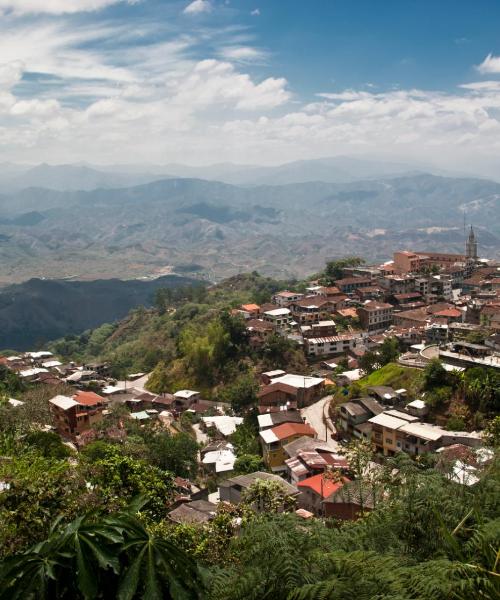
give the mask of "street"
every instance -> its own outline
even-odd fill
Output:
[[[323,441],[327,441],[338,450],[340,448],[340,444],[331,437],[331,432],[334,427],[330,422],[330,428],[327,428],[324,421],[324,414],[328,414],[328,406],[333,396],[326,396],[308,407],[301,409],[301,416],[306,419],[304,420],[309,424],[317,431],[318,439]]]

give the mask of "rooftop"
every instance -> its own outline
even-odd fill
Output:
[[[322,497],[324,499],[339,490],[345,483],[350,482],[346,477],[341,481],[335,481],[327,476],[323,473],[310,477],[298,483],[297,486],[300,489],[307,488],[312,490]]]
[[[293,436],[307,435],[313,437],[318,433],[310,425],[303,423],[283,423],[272,428],[260,432],[260,435],[265,443],[269,444],[275,442],[287,439]]]

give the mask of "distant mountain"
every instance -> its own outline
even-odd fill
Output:
[[[166,276],[150,281],[124,281],[116,279],[91,281],[68,281],[32,279],[21,284],[7,287],[0,292],[0,348],[20,350],[35,348],[47,341],[71,334],[78,334],[90,328],[94,328],[106,322],[112,322],[125,317],[131,309],[140,305],[151,306],[155,289],[162,287],[175,287],[192,284],[194,280],[186,277]]]
[[[76,165],[55,165],[42,164],[34,167],[24,167],[11,165],[11,169],[5,170],[0,178],[0,189],[9,192],[35,187],[61,191],[90,190],[101,188],[127,187],[155,180],[158,175],[143,173],[129,174],[125,172],[105,172],[92,167]]]
[[[276,166],[254,165],[241,165],[230,163],[222,163],[205,166],[189,166],[175,163],[164,165],[119,165],[97,166],[85,163],[60,165],[43,164],[35,166],[17,165],[8,162],[0,166],[0,192],[9,193],[34,187],[63,191],[90,191],[98,189],[123,188],[152,182],[159,179],[176,178],[201,179],[245,186],[264,185],[281,185],[310,182],[345,183],[367,180],[398,177],[423,173],[456,177],[457,173],[448,173],[428,165],[410,164],[355,157],[337,156],[317,159],[295,161]]]
[[[194,266],[214,281],[236,273],[257,270],[281,279],[305,275],[315,271],[329,258],[355,253],[376,262],[389,258],[397,247],[460,252],[464,247],[463,216],[477,228],[481,255],[500,257],[500,184],[486,180],[447,178],[424,174],[378,180],[369,180],[344,184],[313,182],[280,185],[240,186],[195,179],[168,179],[129,188],[101,189],[88,192],[55,192],[32,189],[0,197],[0,212],[4,221],[0,225],[0,284],[26,280],[34,275],[47,278],[106,279],[114,277],[128,279],[150,274],[163,274],[181,264],[184,273]]]

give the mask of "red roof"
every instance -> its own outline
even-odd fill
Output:
[[[298,488],[307,488],[312,490],[324,499],[326,498],[338,490],[346,483],[350,481],[347,477],[340,481],[334,481],[323,474],[325,473],[321,473],[310,477],[296,484]]]
[[[283,440],[295,435],[308,435],[313,437],[316,435],[316,431],[310,425],[303,423],[284,423],[273,428],[270,430],[274,433],[279,440]]]
[[[82,405],[89,406],[93,406],[104,403],[104,398],[93,392],[89,391],[78,391],[73,397],[75,401]]]
[[[442,310],[438,312],[434,313],[434,316],[439,317],[443,317],[458,318],[462,316],[462,312],[459,310],[454,308],[450,308],[448,309]]]
[[[261,310],[259,305],[250,303],[251,304],[242,304],[241,306],[242,310],[250,312],[257,311]]]

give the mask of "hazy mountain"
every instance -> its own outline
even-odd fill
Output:
[[[175,287],[191,284],[193,280],[185,277],[167,276],[150,281],[122,281],[117,279],[92,281],[68,281],[32,279],[19,285],[13,285],[3,289],[0,293],[0,348],[23,350],[34,348],[49,340],[68,335],[80,333],[87,329],[125,317],[131,309],[140,305],[151,306],[154,291],[160,287]]]
[[[241,165],[230,163],[225,163],[196,167],[178,164],[156,165],[117,165],[97,166],[85,163],[62,165],[53,165],[43,164],[36,166],[17,165],[9,163],[0,164],[0,192],[9,193],[34,187],[63,191],[91,191],[97,189],[104,189],[128,187],[167,178],[194,178],[245,186],[264,185],[278,185],[319,181],[329,183],[347,183],[356,181],[396,177],[424,172],[439,175],[457,176],[457,174],[447,173],[428,165],[415,165],[362,158],[338,156],[327,158],[296,161],[275,166]]]
[[[130,174],[126,172],[105,172],[92,167],[77,165],[54,165],[43,164],[32,167],[23,167],[12,164],[10,168],[3,172],[0,178],[0,186],[3,191],[12,191],[25,189],[33,187],[37,187],[63,191],[86,190],[92,190],[102,188],[126,187],[152,181],[157,178],[157,174],[140,173]]]
[[[375,261],[389,258],[395,248],[429,249],[461,252],[464,246],[463,214],[477,229],[481,253],[486,256],[500,256],[500,184],[484,180],[447,178],[428,175],[413,176],[339,184],[320,182],[245,187],[194,179],[171,179],[123,189],[102,189],[89,192],[55,192],[33,189],[0,197],[0,210],[4,220],[0,227],[0,282],[21,281],[35,275],[53,278],[68,277],[84,279],[130,278],[152,273],[166,273],[169,267],[199,265],[209,279],[216,280],[239,272],[255,270],[282,278],[315,272],[328,257],[359,254]]]

